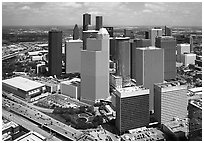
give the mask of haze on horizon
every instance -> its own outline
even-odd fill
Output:
[[[163,2],[120,2],[2,2],[2,26],[15,26],[44,25],[73,25],[75,24],[82,25],[82,14],[87,12],[92,15],[92,25],[95,25],[95,16],[99,15],[103,16],[104,25],[118,25],[122,26],[129,25],[136,25],[140,26],[145,25],[157,25],[180,26],[202,26],[202,2],[167,2],[161,3]]]

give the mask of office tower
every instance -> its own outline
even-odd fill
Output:
[[[130,61],[131,69],[130,67],[131,71],[131,78],[133,78],[133,74],[132,76],[133,70],[133,60],[134,60],[133,56],[134,52],[133,54],[132,50],[133,52],[133,48],[138,48],[147,47],[151,46],[151,40],[149,39],[134,39],[133,43],[132,41],[131,43],[130,47],[131,45],[130,49],[131,47],[131,55]]]
[[[151,40],[149,39],[135,39],[134,42],[134,46],[137,47],[141,47],[139,48],[143,47],[147,47],[151,46]]]
[[[48,70],[50,75],[61,75],[62,71],[62,31],[52,30],[50,31],[49,32],[49,48],[48,52],[49,56],[48,63]]]
[[[188,67],[189,64],[191,64],[195,65],[196,55],[197,54],[189,53],[184,53],[186,54],[182,54],[181,57],[181,61],[185,67]]]
[[[161,36],[162,36],[162,29],[158,27],[156,27],[152,29],[151,28],[150,33],[151,45],[154,46],[155,46],[155,40],[156,42],[155,38]]]
[[[171,28],[170,28],[166,26],[165,27],[165,36],[172,36],[172,33]]]
[[[122,76],[123,81],[123,85],[127,83],[128,84],[130,80],[130,40],[129,42],[130,38],[128,37],[117,37],[113,39],[111,39],[111,45],[110,52],[111,50],[111,55],[113,55],[113,60],[116,64],[116,75],[118,76]]]
[[[185,53],[190,53],[190,44],[177,44],[177,61],[180,62],[181,62],[181,55]]]
[[[83,45],[83,41],[78,39],[79,40],[70,40],[65,42],[65,47],[66,63],[66,73],[73,73],[77,72],[80,73],[81,71],[81,52]]]
[[[114,93],[116,97],[116,120],[115,125],[116,123],[116,128],[119,130],[120,134],[124,133],[124,132],[129,130],[138,128],[146,126],[148,126],[149,122],[149,89],[141,88],[137,86],[133,86],[135,87],[129,87],[117,89],[116,87],[116,92]]]
[[[103,28],[107,28],[106,29],[108,32],[111,38],[112,36],[113,38],[113,31],[114,33],[113,28],[114,27],[105,27]]]
[[[188,106],[187,97],[187,85],[180,85],[180,83],[176,81],[173,82],[161,83],[159,83],[154,85],[154,99],[155,103],[154,104],[155,114],[155,118],[158,122],[162,124],[171,120],[175,117],[182,119],[187,117],[187,104]]]
[[[156,83],[160,83],[164,81],[164,53],[163,49],[154,47],[146,47],[142,48],[133,48],[132,67],[132,72],[133,70],[132,77],[132,78],[136,80],[136,84],[139,85],[145,85],[143,86],[150,89],[149,102],[149,110],[151,111],[155,109],[153,109],[154,99],[154,95],[153,84]]]
[[[158,47],[164,49],[164,78],[165,80],[174,79],[176,78],[176,39],[175,39],[171,36],[161,36],[156,38],[156,43],[155,41],[156,47]]]
[[[81,51],[81,100],[89,104],[94,104],[96,100],[105,99],[109,96],[109,35],[106,29],[105,28],[101,28],[97,34],[97,38],[88,38],[87,41],[87,49]]]
[[[94,30],[86,30],[88,31],[83,31],[83,50],[86,50],[87,48],[87,38],[96,38],[98,31]]]
[[[84,14],[83,15],[83,31],[87,31],[88,29],[88,25],[92,24],[91,23],[91,14],[86,13]]]
[[[131,37],[129,38],[134,39],[134,32],[133,31],[128,29],[124,29],[124,37]]]
[[[148,31],[145,31],[145,39],[150,39],[149,36],[150,38],[149,33]]]
[[[75,40],[79,39],[79,35],[80,37],[79,33],[79,29],[77,24],[75,24],[75,26],[73,30],[73,40]]]
[[[96,25],[95,29],[98,30],[103,27],[103,17],[101,16],[96,16]]]
[[[193,37],[194,36],[190,35],[190,40],[189,38],[190,42],[190,51],[193,52],[194,52],[193,45]]]

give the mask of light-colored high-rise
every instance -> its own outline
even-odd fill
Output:
[[[188,106],[187,97],[187,86],[185,85],[180,85],[180,83],[176,81],[177,82],[172,82],[155,84],[154,87],[154,104],[155,114],[155,118],[158,122],[162,124],[171,120],[175,117],[182,119],[187,117],[187,104]]]
[[[186,44],[177,44],[177,62],[181,62],[181,55],[185,53],[190,53],[190,44],[184,43]]]
[[[153,89],[154,83],[160,83],[164,81],[164,53],[163,49],[154,47],[150,47],[138,48],[134,47],[132,53],[133,51],[133,55],[132,59],[134,59],[132,62],[132,78],[136,80],[136,84],[139,85],[145,85],[143,86],[150,89],[149,102],[149,110],[152,111],[154,106],[153,107],[154,101],[154,93]]]
[[[96,100],[105,99],[110,96],[109,95],[109,35],[106,29],[105,28],[101,28],[97,34],[97,38],[88,38],[87,41],[87,49],[81,51],[81,100],[89,104],[94,104]]]
[[[160,28],[154,28],[150,30],[150,34],[151,44],[153,46],[155,46],[155,38],[161,36],[162,36],[162,29]]]
[[[73,73],[77,72],[80,73],[81,71],[81,52],[83,45],[82,40],[68,40],[70,41],[66,41],[65,46],[66,63],[66,73]]]

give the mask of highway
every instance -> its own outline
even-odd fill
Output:
[[[12,101],[3,97],[2,96],[2,101],[4,106],[6,106],[12,111],[19,114],[24,117],[33,121],[37,123],[43,127],[45,127],[73,141],[78,139],[83,133],[73,128],[58,121],[39,111],[30,107],[22,106],[22,105]]]
[[[31,131],[34,131],[42,135],[47,138],[48,141],[61,141],[60,139],[54,136],[40,128],[39,127],[39,126],[32,122],[20,116],[5,110],[5,109],[2,108],[2,116],[11,121],[13,121],[18,124],[27,129]]]

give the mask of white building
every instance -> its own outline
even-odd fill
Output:
[[[190,53],[186,54],[182,54],[181,57],[181,61],[186,68],[189,64],[195,64],[196,56],[196,54]]]
[[[155,38],[158,37],[162,36],[162,29],[160,28],[154,28],[150,30],[150,36],[151,42],[151,46],[155,46],[155,40],[156,42]]]
[[[177,44],[177,62],[181,62],[181,55],[185,53],[190,53],[190,44]]]

